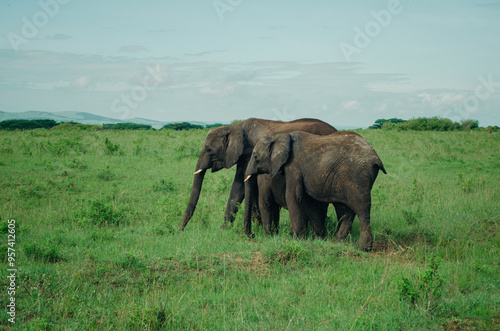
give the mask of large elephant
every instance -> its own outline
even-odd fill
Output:
[[[319,136],[303,132],[294,132],[290,134],[280,134],[263,139],[254,148],[251,159],[246,172],[247,180],[254,175],[267,173],[273,178],[282,174],[285,178],[285,197],[290,216],[290,220],[292,232],[299,237],[303,236],[307,223],[308,203],[306,199],[311,198],[324,203],[332,203],[336,210],[339,224],[336,236],[337,240],[344,240],[351,230],[354,217],[358,216],[360,223],[360,247],[365,250],[371,250],[373,246],[373,239],[370,224],[371,190],[380,169],[386,173],[382,162],[373,148],[365,139],[355,132],[344,131],[325,136]],[[245,230],[251,226],[245,217]]]
[[[296,131],[303,131],[323,135],[327,135],[337,131],[334,127],[322,121],[315,119],[301,119],[289,122],[283,122],[252,118],[240,122],[209,130],[199,156],[194,174],[192,189],[189,201],[180,226],[180,230],[184,229],[194,213],[200,194],[206,170],[210,169],[214,172],[237,165],[236,172],[232,185],[225,213],[225,224],[232,223],[238,208],[238,204],[242,202],[245,196],[244,174],[254,147],[259,140],[281,133],[290,133]]]

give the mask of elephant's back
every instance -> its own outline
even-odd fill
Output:
[[[316,135],[329,135],[338,132],[336,128],[327,123],[320,120],[307,118],[305,119],[301,119],[289,122],[277,122],[272,128],[272,134],[287,133],[291,133],[296,131],[300,131],[305,132]]]

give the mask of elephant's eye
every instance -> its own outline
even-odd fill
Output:
[[[206,148],[206,152],[209,153],[211,153],[213,151],[211,147],[207,146]]]

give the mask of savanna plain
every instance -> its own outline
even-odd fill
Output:
[[[0,132],[0,173],[1,301],[0,328],[18,330],[291,330],[499,330],[500,324],[500,133],[489,134],[482,130],[455,132],[427,132],[384,130],[358,130],[374,147],[387,169],[388,175],[380,173],[372,191],[372,228],[375,241],[373,253],[358,250],[359,224],[356,218],[348,242],[338,243],[333,240],[337,222],[332,206],[328,213],[326,239],[295,239],[290,235],[288,211],[282,210],[279,236],[266,236],[261,226],[253,225],[256,239],[248,239],[243,232],[241,207],[231,228],[222,230],[225,208],[235,168],[207,174],[195,214],[183,232],[177,231],[188,201],[195,167],[207,130],[174,131],[168,130],[105,131],[76,125],[60,125],[50,129]],[[6,306],[10,299],[8,292],[8,220],[15,219],[16,324],[9,323]]]

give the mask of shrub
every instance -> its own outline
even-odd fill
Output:
[[[117,151],[118,151],[120,146],[117,144],[113,144],[106,136],[105,141],[105,145],[106,149],[105,150],[107,155],[112,155]]]
[[[28,130],[40,128],[44,128],[49,129],[57,125],[56,121],[48,119],[39,119],[37,120],[7,120],[0,122],[0,130]]]
[[[389,119],[377,119],[373,125],[368,128],[371,129],[377,129],[384,128],[382,129],[391,128],[397,124],[406,122],[406,120],[396,118],[393,118]]]
[[[84,124],[82,124],[74,122],[63,122],[59,124],[50,129],[53,130],[59,130],[76,131],[80,131],[84,130],[89,131],[97,131],[102,129],[102,127],[98,125]]]
[[[462,121],[462,123],[453,122],[450,119],[437,117],[428,118],[422,117],[424,118],[417,118],[401,123],[396,126],[402,130],[427,131],[444,131],[461,130],[466,128],[477,128],[478,121],[474,120],[470,120]]]
[[[479,123],[477,120],[469,119],[467,120],[462,120],[460,124],[464,128],[462,129],[469,130],[475,129],[479,127]]]
[[[463,120],[459,123],[446,118],[435,117],[429,118],[423,117],[421,118],[415,118],[408,121],[396,118],[386,119],[379,119],[368,129],[387,129],[398,128],[402,130],[427,131],[446,131],[474,129],[479,128],[479,121],[471,119],[467,120]]]
[[[214,124],[209,124],[205,126],[205,128],[210,129],[220,127],[225,125],[226,124],[216,123]]]
[[[427,311],[434,309],[437,305],[442,293],[442,288],[444,281],[438,273],[439,263],[433,256],[430,259],[428,268],[424,273],[418,277],[420,279],[413,281],[406,277],[402,278],[399,284],[399,288],[400,298],[402,301],[410,303],[414,307]]]
[[[153,129],[151,125],[132,123],[117,123],[115,124],[103,124],[102,128],[105,130],[148,130]]]
[[[203,126],[199,125],[192,124],[188,122],[183,122],[181,123],[171,123],[163,126],[162,129],[168,129],[180,131],[181,130],[201,129],[203,129]]]

